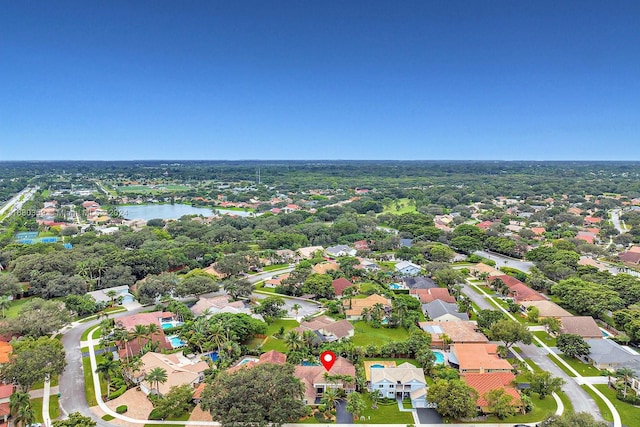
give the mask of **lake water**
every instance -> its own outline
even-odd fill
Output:
[[[118,210],[125,219],[139,219],[148,220],[160,218],[161,219],[178,219],[185,215],[195,215],[210,216],[214,213],[210,208],[196,207],[184,204],[143,204],[139,205],[118,206]],[[251,216],[252,212],[239,211],[222,209],[215,209],[221,214],[234,215],[246,217]]]

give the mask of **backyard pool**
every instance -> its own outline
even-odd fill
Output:
[[[613,336],[605,330],[601,328],[600,329],[603,337],[607,338]]]
[[[184,347],[187,343],[181,339],[177,336],[176,335],[172,335],[172,336],[167,337],[173,349],[177,348]]]
[[[219,360],[218,353],[214,351],[214,352],[206,354],[205,356],[211,360],[212,362],[216,362]]]
[[[303,366],[318,366],[318,364],[314,362],[305,360],[300,364]]]
[[[374,364],[369,367],[371,368],[384,368],[384,366],[379,364]]]
[[[259,359],[252,357],[246,357],[240,361],[236,366],[240,366],[246,364],[250,362],[258,362],[259,360]]]
[[[172,328],[183,325],[184,323],[185,322],[173,321],[165,321],[161,322],[162,329],[164,329],[164,330]]]
[[[444,364],[445,360],[445,357],[443,352],[435,350],[433,351],[434,353],[436,358],[435,359],[435,363],[438,364]]]
[[[403,285],[396,283],[392,283],[388,285],[390,289],[395,290],[406,289]]]

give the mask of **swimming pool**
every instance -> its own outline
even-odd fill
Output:
[[[405,287],[397,283],[392,283],[388,285],[390,289],[396,290],[403,289]]]
[[[600,329],[603,337],[608,338],[606,337],[611,337],[612,335],[608,333],[608,332],[601,328]]]
[[[259,359],[252,357],[246,357],[240,361],[236,366],[240,366],[248,363],[253,361],[254,362],[260,361],[259,360]]]
[[[303,366],[320,366],[317,363],[310,361],[305,360],[300,364]]]
[[[162,322],[161,323],[162,329],[164,329],[164,330],[180,326],[184,324],[184,322],[174,321],[164,321]]]
[[[374,364],[369,367],[371,368],[384,368],[384,366],[379,364]]]
[[[215,352],[213,352],[206,354],[206,358],[207,356],[212,362],[216,362],[219,360],[218,353],[214,351]]]
[[[177,348],[186,346],[186,342],[181,339],[177,336],[173,335],[168,337],[167,337],[173,349]]]
[[[441,351],[435,350],[433,352],[435,355],[435,363],[438,364],[444,364],[445,360],[444,352],[443,354]]]

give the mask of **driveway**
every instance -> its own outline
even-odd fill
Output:
[[[347,404],[346,400],[342,399],[336,402],[336,424],[353,424],[353,415],[346,410],[346,406]]]
[[[567,395],[573,406],[575,412],[585,412],[593,414],[596,419],[603,420],[597,404],[585,390],[576,382],[574,377],[569,376],[552,361],[548,357],[544,349],[540,348],[535,345],[525,345],[520,343],[518,346],[521,350],[522,356],[531,360],[543,370],[552,373],[553,376],[562,378],[566,384],[562,387],[562,391]]]
[[[435,409],[429,408],[417,408],[416,411],[420,424],[444,424],[441,416]]]
[[[251,296],[259,300],[272,296],[279,296],[283,298],[285,302],[285,306],[284,309],[286,309],[288,313],[286,317],[290,317],[300,319],[306,316],[311,315],[318,313],[321,309],[321,305],[318,303],[310,302],[305,300],[290,298],[284,295],[277,294],[273,293],[253,293]],[[301,307],[298,311],[298,315],[297,318],[293,307],[296,303]]]
[[[468,283],[464,283],[462,290],[465,295],[471,299],[471,301],[475,303],[480,309],[484,309],[495,310],[495,307],[487,301],[485,297],[479,294],[475,291],[471,287]]]
[[[496,262],[496,268],[504,266],[514,268],[527,273],[534,265],[533,263],[509,257],[492,252],[482,251],[477,251],[473,253],[482,257],[487,258]]]

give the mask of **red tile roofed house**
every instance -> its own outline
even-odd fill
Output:
[[[340,278],[333,280],[332,285],[335,292],[336,296],[340,297],[345,289],[349,287],[352,287],[354,285],[350,281],[345,278]]]
[[[624,252],[619,254],[618,257],[620,260],[626,264],[633,265],[639,265],[640,263],[640,252],[634,252],[630,250],[631,251]]]
[[[635,253],[640,253],[640,246],[631,246],[633,247],[629,248],[628,252]]]
[[[431,348],[443,348],[444,343],[442,338],[444,334],[449,337],[452,344],[481,343],[488,343],[487,337],[479,331],[476,323],[469,321],[462,321],[440,322],[429,321],[427,322],[419,322],[419,327],[424,331],[431,335]]]
[[[574,215],[581,215],[583,211],[583,210],[580,209],[576,207],[572,207],[568,209],[567,212]]]
[[[0,384],[0,403],[8,403],[9,401],[10,396],[14,393],[16,387],[12,384]]]
[[[532,227],[531,230],[532,231],[538,236],[543,236],[546,231],[546,229],[542,227]]]
[[[571,334],[578,335],[586,339],[590,338],[595,339],[603,338],[602,332],[595,321],[591,316],[569,316],[560,318],[561,323],[560,334]]]
[[[584,219],[584,221],[585,225],[594,224],[599,224],[602,220],[602,219],[598,217],[586,216]]]
[[[116,319],[116,323],[128,331],[132,331],[136,325],[142,325],[146,326],[152,324],[156,324],[160,328],[162,328],[162,320],[171,321],[175,320],[173,313],[156,311],[151,313],[139,313],[121,317]]]
[[[168,351],[173,350],[173,348],[162,330],[155,333],[148,338],[134,339],[127,341],[116,341],[117,352],[119,357],[121,360],[131,358],[140,354],[147,343],[150,342],[157,345],[157,351],[161,352],[164,350]]]
[[[354,243],[354,248],[359,251],[365,251],[369,250],[369,246],[367,241],[365,240],[360,240],[355,242]]]
[[[295,367],[294,375],[303,383],[305,390],[305,404],[315,404],[318,399],[322,398],[324,391],[330,388],[335,389],[343,389],[348,393],[355,391],[355,382],[350,383],[344,380],[337,379],[329,381],[325,376],[327,372],[323,366],[301,366],[299,365]],[[336,375],[352,377],[355,381],[356,371],[354,365],[346,359],[342,357],[338,357],[332,367],[328,372],[328,375],[336,376]]]
[[[287,279],[290,275],[290,273],[286,273],[278,275],[272,277],[264,282],[264,287],[267,287],[274,288],[281,285],[283,280]]]
[[[509,294],[516,302],[529,301],[538,301],[547,300],[546,298],[517,279],[508,275],[501,275],[499,276],[491,276],[489,279],[489,283],[496,279],[501,280],[509,289]]]
[[[252,360],[246,363],[236,365],[227,369],[227,372],[232,373],[237,371],[240,369],[250,369],[260,364],[269,363],[283,365],[286,363],[287,355],[275,350],[271,350],[267,352],[262,354],[256,362]]]
[[[481,222],[475,225],[477,226],[477,227],[482,229],[485,230],[489,229],[494,223],[493,221],[487,221],[489,220]]]
[[[520,410],[522,409],[522,400],[517,390],[513,387],[512,383],[515,379],[514,373],[509,372],[502,372],[498,373],[487,373],[477,374],[471,373],[466,375],[461,379],[478,392],[478,396],[477,405],[482,412],[486,414],[490,412],[488,403],[485,397],[487,393],[498,388],[504,390],[505,394],[512,397],[511,404],[515,406]]]
[[[0,364],[7,363],[9,362],[9,357],[13,350],[12,346],[8,342],[0,341]]]
[[[461,376],[471,373],[480,373],[511,372],[512,367],[508,361],[499,357],[496,344],[455,344],[451,346],[449,361],[452,365],[457,365]]]
[[[575,238],[579,240],[582,240],[588,243],[593,244],[594,244],[595,239],[596,235],[593,233],[585,231],[579,231],[576,236]]]
[[[451,303],[455,303],[456,301],[454,297],[450,295],[447,288],[431,288],[429,289],[414,289],[410,290],[410,294],[417,296],[422,304],[426,304],[431,302],[435,300],[440,300],[444,302]]]
[[[93,201],[86,201],[82,203],[83,208],[87,209],[90,208],[99,208],[100,206],[97,202]]]

